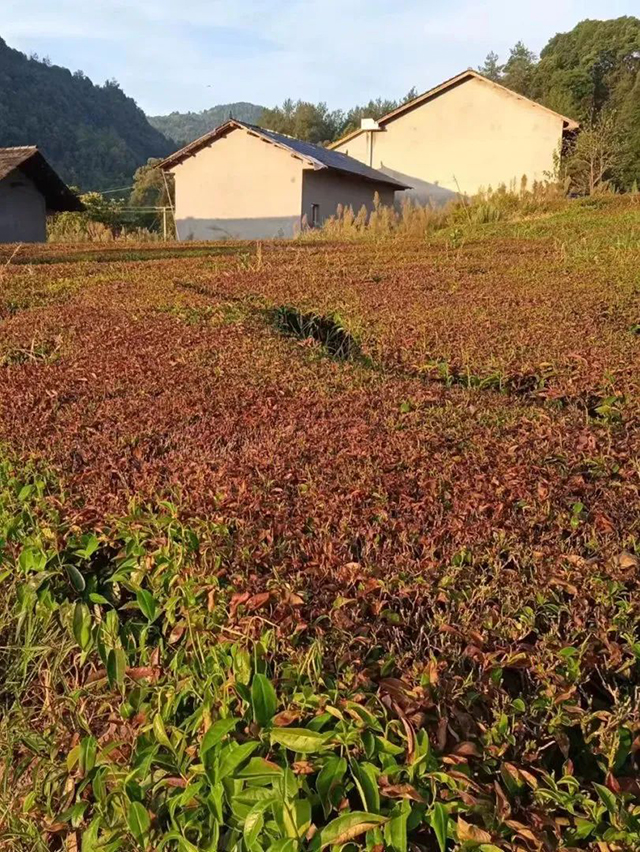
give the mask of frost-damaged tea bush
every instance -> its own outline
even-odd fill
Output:
[[[559,214],[517,221],[458,222],[417,238],[234,246],[214,255],[203,246],[26,247],[1,251],[0,353],[0,631],[0,848],[10,850],[225,849],[237,852],[326,849],[427,852],[591,850],[617,852],[638,848],[640,751],[639,370],[637,208],[623,198],[592,209],[567,203]],[[341,329],[355,335],[357,358],[318,357]]]
[[[230,529],[223,523],[184,522],[177,507],[166,501],[153,512],[140,509],[108,528],[86,533],[61,520],[65,498],[51,477],[37,468],[19,471],[6,459],[0,468],[0,532],[3,548],[0,668],[3,672],[1,737],[3,760],[1,787],[3,849],[139,849],[320,850],[328,848],[409,849],[526,849],[558,846],[632,849],[640,840],[636,755],[638,727],[632,706],[637,692],[638,612],[633,618],[623,586],[603,579],[594,582],[618,632],[618,709],[611,714],[611,697],[594,682],[595,707],[589,713],[580,705],[585,647],[570,643],[558,648],[552,671],[535,670],[535,631],[542,631],[542,620],[562,617],[564,588],[521,613],[531,628],[518,647],[483,655],[480,637],[469,636],[469,678],[460,680],[453,696],[440,683],[444,660],[427,659],[417,682],[402,679],[392,658],[371,647],[360,664],[323,657],[321,640],[309,646],[277,637],[267,610],[298,611],[304,600],[292,589],[240,595],[218,568]],[[484,680],[494,693],[492,712],[482,711]],[[541,683],[525,701],[521,687],[532,676]],[[557,694],[558,672],[565,681],[565,692]],[[638,567],[628,554],[626,567]]]

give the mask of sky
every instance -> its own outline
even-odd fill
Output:
[[[519,39],[537,53],[555,33],[567,31],[584,18],[602,19],[640,13],[640,0],[37,0],[35,0],[2,0],[0,35],[9,45],[29,54],[36,53],[74,71],[80,69],[97,84],[113,78],[149,115],[202,110],[220,103],[247,101],[271,107],[287,98],[326,102],[330,108],[346,108],[376,97],[400,98],[414,86],[421,92],[467,68],[479,66],[491,49],[504,58]]]

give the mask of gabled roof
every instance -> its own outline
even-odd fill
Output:
[[[302,160],[316,170],[329,169],[373,182],[389,184],[399,190],[410,188],[403,183],[344,154],[307,142],[234,119],[230,120],[181,149],[158,164],[158,168],[169,170],[235,129],[243,129],[267,142],[287,151],[292,155]]]
[[[32,181],[44,197],[47,209],[52,212],[75,211],[82,211],[84,207],[78,197],[67,186],[48,163],[36,146],[22,146],[20,147],[0,148],[0,180],[4,180],[13,170],[18,169]]]
[[[530,105],[562,119],[563,123],[563,129],[568,131],[578,129],[579,123],[544,106],[494,81],[471,69],[468,69],[409,101],[378,119],[378,123],[382,128],[388,123],[445,92],[471,79],[477,79]],[[339,146],[363,132],[360,127],[331,144],[331,149]]]

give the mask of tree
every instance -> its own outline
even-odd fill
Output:
[[[415,87],[412,87],[406,95],[398,100],[382,99],[370,100],[367,104],[354,107],[345,114],[343,121],[336,138],[338,138],[360,127],[362,118],[372,118],[377,120],[402,105],[416,98],[418,93]]]
[[[504,66],[499,63],[499,55],[492,50],[486,57],[484,64],[478,67],[478,71],[487,78],[495,82],[500,82],[503,74]]]
[[[325,103],[315,104],[300,100],[295,102],[289,99],[284,102],[282,106],[264,110],[260,120],[260,125],[273,131],[289,135],[301,140],[320,144],[329,142],[336,138],[338,130],[343,122],[343,113],[339,110],[330,112]]]
[[[173,176],[167,176],[166,184],[162,171],[155,166],[162,160],[155,158],[150,158],[147,163],[136,170],[133,180],[134,184],[130,197],[130,205],[136,207],[172,207],[173,189]],[[169,192],[166,191],[169,186]]]
[[[615,180],[624,161],[624,151],[623,136],[614,111],[602,111],[596,119],[577,136],[573,150],[566,159],[565,170],[571,181],[571,187],[578,193],[591,195],[606,188],[610,182]]]
[[[603,21],[587,20],[581,22],[569,32],[555,35],[542,51],[535,75],[535,96],[546,105],[581,122],[592,122],[601,110],[608,108],[616,109],[621,120],[625,116],[628,101],[637,97],[633,90],[640,71],[640,19],[632,17],[622,17],[617,19]]]
[[[532,97],[534,75],[536,67],[537,58],[535,54],[526,47],[522,41],[518,41],[515,46],[511,49],[509,58],[504,66],[502,80],[503,84],[512,90],[528,97]]]

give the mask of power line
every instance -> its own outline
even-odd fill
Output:
[[[95,192],[103,195],[115,193],[127,190],[133,189],[135,185],[128,186],[114,189],[106,190],[94,190],[88,192]],[[82,193],[85,194],[90,194],[88,193]]]

